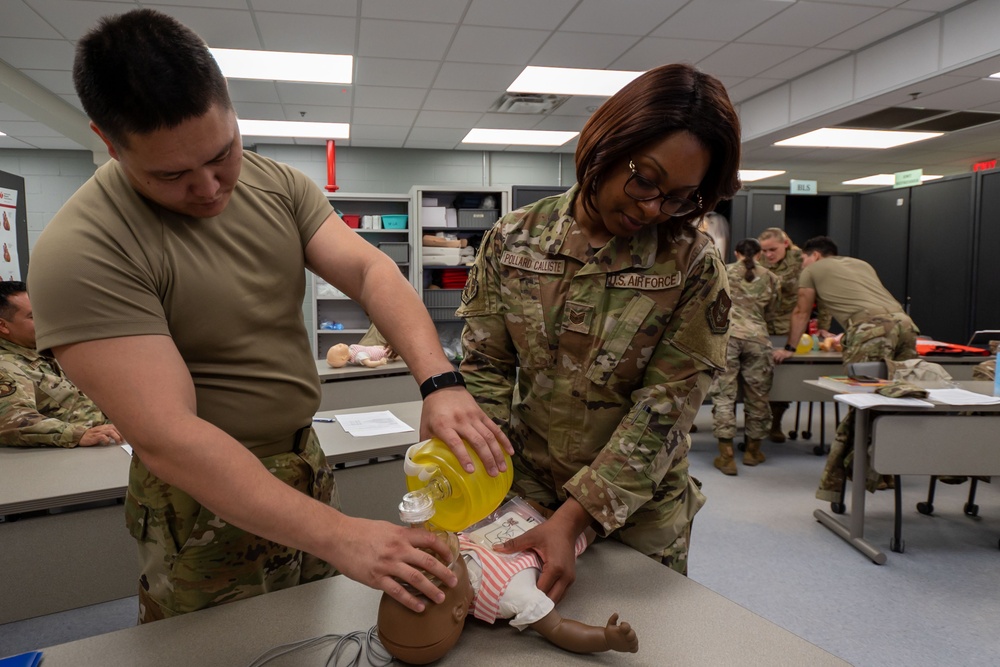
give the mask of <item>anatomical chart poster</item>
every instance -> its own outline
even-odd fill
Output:
[[[0,245],[0,279],[7,281],[21,280],[20,267],[17,255],[16,226],[16,216],[18,191],[4,188],[0,188]]]

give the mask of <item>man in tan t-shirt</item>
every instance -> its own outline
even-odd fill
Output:
[[[808,240],[802,247],[803,269],[800,275],[798,301],[791,315],[787,342],[783,349],[775,349],[773,355],[775,362],[780,363],[794,355],[795,344],[805,331],[812,306],[818,296],[845,330],[843,341],[843,359],[845,364],[867,361],[900,360],[917,358],[916,341],[919,330],[900,305],[882,284],[873,268],[860,259],[838,256],[837,246],[829,237],[819,236]],[[816,496],[822,500],[839,501],[846,475],[844,466],[848,452],[853,451],[853,409],[847,415],[838,428]],[[872,471],[867,481],[870,491],[888,482]]]
[[[428,576],[454,586],[457,578],[437,557],[449,559],[448,547],[427,532],[347,516],[339,511],[334,478],[310,422],[319,404],[319,384],[301,309],[307,268],[358,301],[408,365],[424,396],[420,435],[441,437],[471,473],[472,464],[463,439],[477,452],[492,475],[505,466],[501,449],[514,453],[508,440],[477,404],[445,356],[428,313],[393,261],[347,227],[333,210],[320,187],[297,170],[245,151],[225,79],[203,39],[174,19],[156,10],[141,9],[106,18],[78,41],[73,81],[96,134],[106,143],[110,157],[51,220],[35,245],[29,279],[40,349],[51,349],[69,376],[113,421],[134,449],[125,508],[127,527],[139,546],[141,569],[139,583],[140,621],[150,621],[300,584],[338,572],[383,591],[416,612],[445,597]]]

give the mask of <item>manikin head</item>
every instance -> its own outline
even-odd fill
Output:
[[[333,368],[340,368],[346,365],[349,361],[350,356],[349,351],[349,346],[343,343],[339,343],[332,346],[327,353],[327,361],[329,366]]]
[[[406,663],[423,665],[436,661],[448,653],[458,640],[463,630],[467,614],[473,599],[473,592],[464,559],[458,556],[453,567],[459,581],[454,588],[443,588],[446,597],[443,602],[436,604],[428,600],[424,611],[418,614],[410,610],[386,594],[382,594],[378,614],[378,635],[383,646],[397,659]]]

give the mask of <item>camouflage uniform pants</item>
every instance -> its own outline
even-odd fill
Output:
[[[187,494],[151,474],[137,456],[133,456],[125,504],[127,528],[138,543],[140,563],[139,594],[139,623],[145,623],[329,577],[336,573],[329,564],[303,552],[263,539],[229,524],[203,507]],[[277,479],[324,503],[340,508],[333,475],[313,429],[302,430],[294,451],[259,459]]]
[[[615,539],[686,576],[688,569],[688,557],[693,517],[704,504],[707,498],[700,492],[701,483],[689,475],[687,460],[685,460],[669,471],[652,499],[630,516],[623,527],[611,533],[608,537]],[[525,473],[515,460],[514,480],[511,493],[533,501],[554,511],[562,503],[551,488]]]
[[[763,440],[770,432],[771,418],[771,407],[767,400],[773,380],[773,361],[770,343],[763,343],[730,337],[727,348],[727,368],[715,377],[709,395],[713,403],[713,435],[719,439],[733,439],[736,434],[736,421],[735,408],[739,379],[743,379],[744,407],[744,428],[747,439]]]
[[[883,314],[859,320],[852,320],[844,337],[843,364],[870,361],[894,360],[899,361],[917,358],[916,341],[919,331],[909,318],[902,314]],[[855,411],[852,407],[838,426],[816,494],[817,499],[832,502],[839,501],[849,468],[853,465]],[[884,478],[870,467],[865,483],[868,490],[874,492]]]

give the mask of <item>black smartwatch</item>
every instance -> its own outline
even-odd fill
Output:
[[[795,353],[794,352],[796,351],[796,347],[788,343],[787,342],[784,346],[784,350]]]
[[[436,390],[456,386],[467,386],[463,377],[458,371],[451,371],[431,376],[422,383],[419,388],[421,395],[424,399]]]

